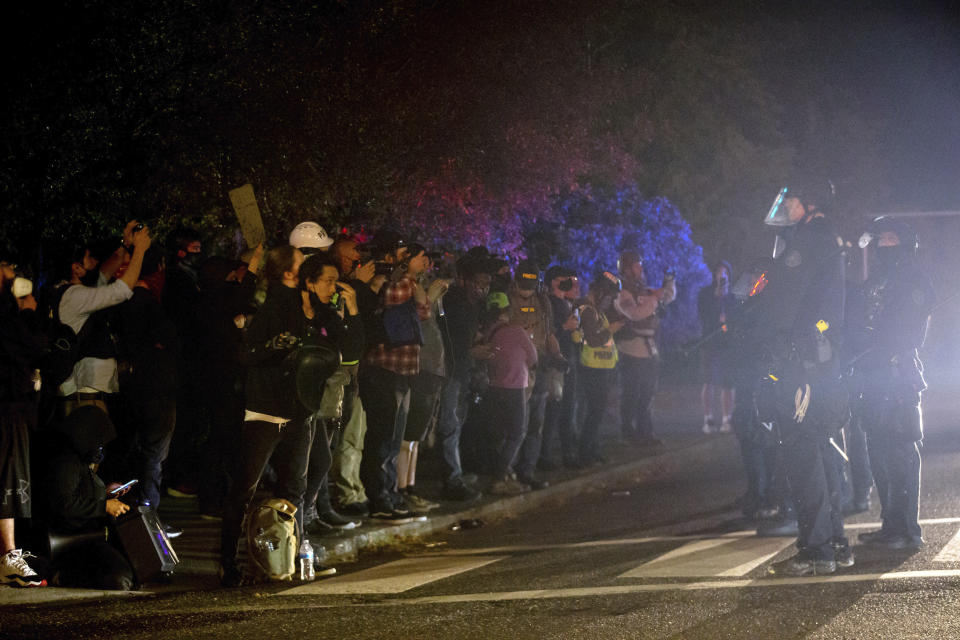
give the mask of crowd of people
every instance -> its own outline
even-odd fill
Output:
[[[221,520],[221,581],[230,587],[246,581],[241,555],[243,523],[260,489],[290,503],[303,536],[358,527],[364,521],[410,523],[440,505],[418,490],[417,465],[429,443],[442,478],[441,503],[470,503],[485,493],[511,496],[549,486],[538,471],[558,466],[581,468],[605,463],[598,432],[617,386],[621,438],[646,446],[658,445],[651,412],[659,374],[659,323],[677,290],[669,272],[660,290],[648,288],[639,251],[625,248],[615,269],[580,275],[564,264],[509,263],[479,245],[460,255],[438,254],[385,229],[364,245],[354,237],[332,237],[315,221],[298,224],[283,247],[249,249],[238,257],[206,256],[197,231],[176,229],[163,251],[143,224],[133,219],[113,244],[82,246],[62,256],[49,283],[38,294],[12,263],[0,262],[0,490],[0,582],[24,586],[57,585],[127,589],[138,579],[103,527],[132,508],[154,514],[163,496],[197,497],[201,517]],[[878,220],[860,241],[875,254],[869,278],[854,285],[844,276],[845,246],[824,214],[824,193],[809,187],[782,190],[766,222],[780,229],[772,263],[740,278],[734,291],[731,264],[719,260],[698,300],[703,338],[700,343],[705,433],[734,431],[740,443],[748,489],[741,507],[763,535],[797,535],[799,553],[776,569],[791,576],[830,573],[855,561],[843,528],[843,512],[868,509],[873,483],[881,500],[883,529],[859,540],[897,550],[924,545],[918,522],[920,466],[922,368],[918,357],[935,295],[916,263],[917,236],[900,221]],[[18,536],[93,534],[87,545],[31,564]],[[183,533],[169,524],[162,527],[170,539]]]
[[[333,238],[315,221],[296,226],[283,247],[250,249],[238,257],[205,256],[201,235],[190,229],[175,229],[162,249],[142,223],[132,219],[114,244],[82,245],[59,261],[47,284],[36,292],[9,262],[2,265],[2,395],[3,443],[2,582],[129,589],[137,579],[110,539],[97,539],[94,552],[62,553],[30,563],[17,538],[41,531],[62,536],[102,531],[105,522],[134,508],[155,512],[161,499],[197,496],[201,517],[221,520],[222,583],[239,585],[246,579],[239,557],[244,519],[260,489],[293,503],[303,536],[357,527],[365,520],[397,524],[425,518],[438,505],[417,490],[417,461],[430,442],[442,475],[441,503],[468,503],[488,494],[513,495],[549,486],[537,471],[560,465],[580,468],[604,463],[598,430],[617,380],[625,387],[619,424],[623,437],[644,445],[660,444],[653,430],[652,403],[658,380],[658,326],[665,307],[677,294],[672,275],[656,291],[646,286],[639,252],[623,250],[616,270],[581,275],[561,265],[512,264],[479,246],[459,255],[433,253],[387,229],[364,245],[351,237]],[[580,292],[580,275],[591,276],[586,294]],[[165,534],[172,539],[183,532],[166,523]],[[560,458],[549,453],[559,439]]]

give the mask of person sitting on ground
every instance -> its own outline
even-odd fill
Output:
[[[95,405],[79,407],[57,426],[54,442],[42,473],[42,493],[45,509],[44,519],[52,532],[73,535],[105,529],[110,518],[115,518],[129,511],[129,506],[118,499],[119,495],[111,496],[96,470],[103,457],[103,447],[117,435],[107,414]],[[132,590],[136,584],[132,567],[123,553],[105,537],[66,550],[53,560],[50,568],[53,586],[114,590]]]

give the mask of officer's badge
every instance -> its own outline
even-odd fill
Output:
[[[785,259],[785,263],[787,267],[793,268],[798,267],[802,262],[802,258],[800,252],[796,250],[791,250],[786,254]]]

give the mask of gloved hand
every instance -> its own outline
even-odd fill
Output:
[[[299,344],[299,338],[288,332],[284,332],[273,337],[266,343],[266,347],[273,350],[284,351],[289,350],[295,347]]]

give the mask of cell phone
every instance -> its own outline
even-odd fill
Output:
[[[122,492],[138,483],[138,479],[134,479],[110,491],[108,495],[117,495]]]

